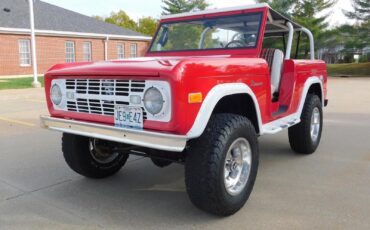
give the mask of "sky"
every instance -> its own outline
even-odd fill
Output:
[[[155,18],[160,18],[162,10],[161,8],[162,2],[161,0],[41,0],[43,1],[89,16],[97,15],[102,16],[107,16],[114,11],[123,10],[132,18],[136,20],[141,17],[147,16],[151,16]],[[345,17],[342,12],[342,9],[351,9],[351,0],[338,0],[338,3],[329,12],[331,15],[328,21],[332,27],[346,23],[353,23]],[[254,4],[254,0],[207,0],[211,4],[211,8],[217,8],[237,6],[243,5]]]

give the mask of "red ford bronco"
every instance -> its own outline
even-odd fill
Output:
[[[328,103],[326,86],[327,80],[326,65],[323,61],[315,60],[313,36],[309,30],[283,16],[265,4],[212,10],[165,16],[161,19],[159,28],[144,58],[92,63],[59,64],[51,68],[45,76],[45,88],[48,107],[51,116],[41,116],[43,128],[63,132],[62,149],[67,164],[76,172],[89,178],[105,178],[118,172],[126,162],[130,154],[150,157],[155,165],[163,167],[175,162],[185,164],[185,182],[189,198],[198,208],[217,215],[226,216],[234,214],[245,204],[250,195],[256,178],[259,160],[258,136],[269,134],[275,134],[285,129],[289,129],[289,140],[292,148],[296,153],[307,154],[314,153],[320,142],[323,124],[323,107]]]

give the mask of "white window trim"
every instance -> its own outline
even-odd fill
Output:
[[[117,46],[117,59],[121,60],[124,59],[125,59],[125,44],[123,43],[118,43]],[[121,50],[122,47],[122,52],[120,52]]]
[[[83,61],[90,62],[92,61],[92,42],[88,41],[84,41],[86,42],[83,42]],[[88,56],[88,59],[84,58]],[[84,49],[87,48],[88,48],[88,50]],[[84,46],[89,45],[86,47]],[[87,51],[89,52],[86,52]]]
[[[20,67],[28,67],[32,66],[31,49],[31,41],[28,39],[19,39],[18,42],[18,46],[19,52],[18,50],[19,56]],[[22,54],[24,54],[28,55],[29,64],[26,64],[22,63]],[[27,52],[23,52],[21,49],[21,43],[24,42],[27,44]]]
[[[130,46],[130,56],[131,58],[135,58],[138,57],[138,44],[136,43],[131,43]],[[135,47],[135,52],[133,52],[133,48]]]
[[[66,63],[72,63],[76,62],[76,51],[75,42],[73,41],[66,41],[65,44],[65,48],[66,60],[65,58]],[[67,49],[69,48],[73,48],[73,53],[69,53]],[[70,58],[68,54],[73,54],[73,61],[70,61]],[[73,44],[73,46],[71,47],[67,47],[68,44]]]

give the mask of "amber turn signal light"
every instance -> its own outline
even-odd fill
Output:
[[[190,93],[188,99],[188,100],[190,104],[198,103],[202,103],[203,99],[203,97],[202,93]]]

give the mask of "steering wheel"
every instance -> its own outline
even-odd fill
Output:
[[[230,42],[224,47],[227,48],[231,48],[240,47],[244,47],[246,45],[244,41],[240,40],[234,40]]]

